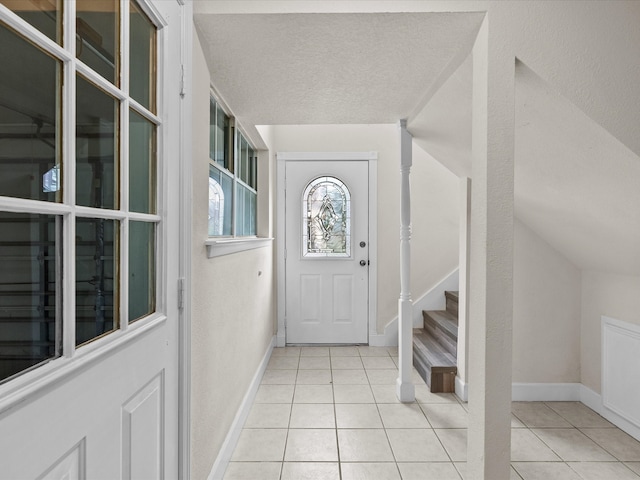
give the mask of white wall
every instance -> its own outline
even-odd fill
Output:
[[[580,336],[581,278],[580,270],[523,223],[516,219],[514,226],[514,306],[513,329],[513,383],[574,383],[580,381]]]
[[[271,248],[262,248],[211,259],[207,258],[204,242],[207,237],[208,211],[208,182],[209,94],[210,78],[196,34],[193,49],[193,173],[192,196],[193,200],[192,253],[191,384],[191,478],[207,478],[241,402],[274,334],[275,288],[273,282],[273,256]],[[260,182],[261,188],[269,182]]]
[[[376,151],[378,155],[378,265],[377,332],[383,334],[385,325],[397,316],[399,290],[400,171],[399,154],[399,134],[396,125],[304,125],[298,126],[270,126],[272,152],[316,151],[320,152],[343,151]],[[458,262],[458,179],[422,150],[414,146],[414,165],[412,171],[412,295],[415,300],[454,270]]]
[[[582,272],[582,307],[581,330],[581,356],[582,368],[581,383],[597,393],[601,393],[601,316],[605,316],[640,325],[640,276],[632,276],[588,270]]]

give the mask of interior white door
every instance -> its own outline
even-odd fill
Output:
[[[290,344],[362,344],[368,342],[368,288],[369,284],[368,231],[368,161],[313,161],[286,161],[286,294],[286,342]]]

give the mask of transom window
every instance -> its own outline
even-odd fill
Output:
[[[318,177],[308,184],[303,193],[302,203],[303,220],[301,233],[303,248],[303,257],[351,257],[351,202],[349,189],[342,181],[334,177]]]
[[[235,126],[234,119],[227,115],[217,101],[212,97],[210,107],[210,137],[208,232],[209,236],[234,236],[243,237],[256,235],[257,227],[257,152],[241,132]]]
[[[0,81],[0,382],[63,355],[73,357],[77,348],[117,330],[123,330],[156,311],[157,238],[161,225],[157,197],[157,140],[161,122],[156,110],[157,84],[157,28],[138,2],[115,0],[78,0],[71,2],[56,0],[0,0],[0,64],[4,65]]]

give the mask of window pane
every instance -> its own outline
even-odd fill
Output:
[[[117,221],[113,220],[78,218],[76,224],[76,345],[79,345],[118,328],[117,310],[118,282],[118,237],[119,225]]]
[[[119,41],[120,37],[119,28],[119,0],[76,0],[76,44],[77,58],[114,84],[119,86]]]
[[[0,195],[47,201],[61,201],[61,178],[60,105],[61,64],[7,28],[0,26],[0,63],[2,70],[0,77]]]
[[[58,357],[61,353],[61,260],[60,256],[61,240],[61,217],[50,215],[37,215],[1,212],[0,217],[0,382],[23,370],[49,359]]]
[[[129,141],[129,209],[136,212],[147,213],[156,213],[156,126],[132,110],[130,111]]]
[[[303,215],[302,229],[303,257],[350,257],[351,233],[350,212],[351,208],[349,190],[339,179],[332,177],[320,177],[309,183],[304,192],[302,209]]]
[[[211,98],[210,109],[210,159],[228,170],[231,170],[229,151],[229,118],[215,101]]]
[[[134,321],[155,311],[155,224],[131,221],[129,227],[129,322]]]
[[[40,0],[36,1],[22,0],[0,0],[0,4],[4,5],[47,36],[54,41],[60,44],[62,43],[62,14],[63,0]],[[4,47],[4,44],[0,43]]]
[[[208,226],[208,232],[209,236],[226,236],[231,235],[232,217],[232,204],[233,182],[229,176],[219,170],[210,164],[209,171],[209,203]]]
[[[85,206],[115,209],[118,204],[118,118],[119,105],[116,100],[80,76],[77,79],[76,132],[76,156],[77,174],[76,183],[77,195],[76,204]]]
[[[150,110],[155,112],[156,94],[156,28],[144,13],[137,7],[135,3],[131,1],[130,6],[130,60],[129,64],[130,72],[129,76],[131,97]]]
[[[237,188],[237,197],[236,220],[236,236],[251,236],[256,235],[256,203],[257,197],[256,193],[245,187],[238,183]]]

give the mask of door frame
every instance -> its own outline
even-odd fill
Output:
[[[286,344],[286,259],[285,244],[286,222],[286,162],[291,161],[367,161],[369,173],[369,209],[369,223],[368,227],[369,257],[370,264],[368,272],[369,277],[368,298],[368,341],[371,342],[371,337],[377,335],[377,191],[377,152],[276,152],[276,180],[277,184],[276,215],[277,228],[276,232],[277,282],[278,289],[277,298],[277,327],[276,346],[283,348]]]

